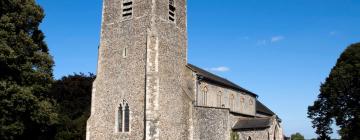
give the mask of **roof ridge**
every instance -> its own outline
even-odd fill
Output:
[[[229,87],[236,90],[245,92],[253,96],[258,97],[258,95],[244,88],[225,78],[217,75],[215,74],[200,68],[192,64],[188,63],[187,66],[189,69],[193,71],[199,75],[203,77],[207,80],[214,82],[221,85]]]

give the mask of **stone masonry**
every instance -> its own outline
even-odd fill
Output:
[[[249,92],[213,75],[208,78],[194,70],[187,62],[187,25],[186,0],[103,0],[103,8],[100,45],[98,57],[97,77],[93,84],[91,111],[91,115],[87,123],[86,140],[113,140],[117,139],[138,140],[229,140],[234,125],[240,118],[275,117],[271,115],[257,116],[255,103],[257,95]],[[240,136],[246,135],[256,139],[258,135],[268,134],[272,127],[260,132],[252,131],[237,132]],[[272,126],[281,124],[274,118]],[[279,139],[282,135],[281,128],[279,132]],[[206,86],[206,94],[203,93]]]

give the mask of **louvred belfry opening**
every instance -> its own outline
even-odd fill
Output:
[[[169,0],[169,20],[173,22],[175,22],[175,9],[176,11],[174,0]]]
[[[131,18],[131,17],[133,13],[132,14],[133,8],[133,1],[131,0],[123,0],[122,7],[122,17],[125,18]]]

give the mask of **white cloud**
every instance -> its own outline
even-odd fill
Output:
[[[271,38],[271,42],[273,43],[281,41],[285,39],[285,37],[283,36],[275,36]]]
[[[274,36],[269,39],[259,40],[256,42],[256,45],[263,46],[273,43],[279,42],[285,39],[285,37],[283,36]]]
[[[216,67],[208,69],[211,71],[218,72],[226,72],[230,71],[230,68],[229,68],[225,66],[219,66],[221,67]]]
[[[256,44],[259,45],[267,45],[267,42],[269,41],[265,40],[258,40]]]
[[[337,32],[336,31],[332,31],[328,33],[330,34],[329,35],[333,36],[337,34]]]
[[[249,40],[251,38],[247,36],[243,37],[242,38],[242,39],[247,40]]]

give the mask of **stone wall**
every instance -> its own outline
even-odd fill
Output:
[[[230,115],[230,111],[251,115],[255,115],[255,98],[247,94],[205,82],[197,82],[194,73],[186,68],[187,58],[186,0],[175,0],[175,21],[169,21],[169,0],[132,0],[132,15],[123,19],[123,0],[104,0],[101,34],[98,63],[97,77],[93,85],[91,111],[91,115],[87,124],[87,140],[107,140],[118,139],[141,140],[154,140],[159,139],[168,140],[182,140],[186,139],[205,140],[228,140],[232,126],[236,121],[236,117]],[[130,110],[130,132],[119,132],[117,128],[117,114],[119,106],[124,100],[128,103]],[[205,86],[207,90],[206,103],[204,104],[202,93]],[[247,135],[247,131],[241,135]],[[258,134],[254,131],[253,135]],[[218,98],[219,92],[221,96]]]
[[[194,124],[193,122],[194,130],[194,135],[193,139],[196,140],[228,140],[230,135],[229,122],[229,110],[227,109],[213,108],[199,107],[195,107],[193,112],[193,116]]]
[[[266,130],[254,130],[244,131],[238,132],[240,139],[241,140],[248,140],[250,136],[251,140],[269,140],[268,137],[269,137],[268,134],[268,129],[264,129]]]
[[[197,105],[200,106],[214,107],[223,108],[228,108],[233,112],[255,116],[255,103],[256,105],[255,97],[251,96],[248,94],[231,89],[216,85],[209,82],[203,81],[201,81],[198,86],[197,97]]]
[[[269,128],[265,129],[259,129],[247,130],[237,131],[238,134],[240,138],[240,140],[248,140],[249,136],[251,139],[252,140],[283,140],[283,132],[282,128],[279,123],[276,119],[276,115],[271,118],[271,123]],[[233,121],[244,117],[230,115],[231,120]]]
[[[133,0],[133,15],[131,19],[123,19],[121,15],[121,0],[103,0],[103,12],[98,64],[97,77],[93,85],[92,101],[91,110],[91,115],[87,124],[87,139],[95,140],[128,139],[130,138],[136,140],[144,138],[144,112],[145,106],[144,102],[145,96],[145,70],[146,58],[147,30],[150,24],[151,1],[147,0]],[[116,115],[120,104],[124,99],[128,102],[130,109],[130,132],[122,133],[116,129]],[[128,55],[124,56],[125,48]]]
[[[148,139],[165,139],[180,140],[190,138],[189,123],[191,115],[192,101],[184,91],[187,84],[186,76],[187,52],[186,9],[186,0],[175,0],[176,12],[176,18],[175,22],[169,21],[169,0],[132,0],[132,16],[123,17],[123,0],[104,0],[103,5],[103,12],[98,64],[97,77],[93,86],[91,114],[87,124],[87,139],[95,140],[128,139],[140,140],[145,138]],[[123,100],[127,101],[130,107],[130,132],[119,132],[116,128],[116,116],[119,105]]]

